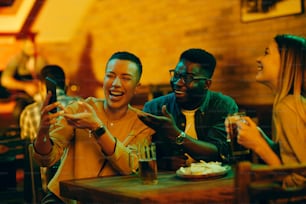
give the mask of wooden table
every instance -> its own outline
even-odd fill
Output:
[[[199,203],[233,203],[234,197],[234,191],[233,174],[231,170],[225,177],[212,179],[200,180],[184,180],[176,177],[175,172],[159,173],[158,178],[158,184],[154,185],[142,185],[137,175],[127,176],[105,177],[85,179],[79,179],[60,182],[60,191],[61,195],[67,198],[78,200],[82,203],[118,203],[122,204],[131,203]]]

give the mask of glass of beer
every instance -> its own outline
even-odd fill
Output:
[[[133,145],[132,146],[128,146],[129,150],[129,165],[133,174],[137,174],[138,173],[137,170],[139,166],[138,161],[138,153],[137,146]]]
[[[150,143],[150,144],[145,143],[138,146],[138,156],[139,166],[139,170],[138,174],[143,184],[156,184],[158,183],[157,176],[157,171],[156,152],[156,147],[154,143]]]
[[[228,134],[227,139],[230,145],[231,151],[231,159],[234,163],[238,161],[245,160],[247,160],[250,153],[250,150],[246,148],[238,143],[238,122],[247,122],[242,117],[246,115],[245,112],[236,112],[238,113],[230,114],[228,115],[227,120],[228,124],[227,126],[228,130]]]

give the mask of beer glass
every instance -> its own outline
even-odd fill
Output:
[[[137,170],[139,166],[138,165],[138,153],[137,146],[133,145],[132,146],[128,146],[129,150],[129,165],[133,173],[133,174],[137,174],[138,173]]]
[[[246,160],[248,157],[251,151],[238,143],[238,122],[247,122],[242,117],[246,115],[245,112],[236,112],[238,113],[230,114],[229,114],[227,118],[228,126],[228,132],[227,139],[230,145],[231,151],[231,159],[233,163],[238,162],[236,161]]]
[[[157,171],[156,152],[156,147],[154,143],[148,144],[149,143],[146,143],[138,145],[138,155],[139,167],[139,171],[138,173],[141,180],[143,184],[156,184],[158,183],[157,176]]]

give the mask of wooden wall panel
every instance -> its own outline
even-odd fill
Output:
[[[75,31],[75,35],[71,42],[58,44],[52,43],[39,45],[41,52],[47,56],[50,61],[62,65],[66,70],[71,81],[80,87],[73,94],[84,96],[92,95],[102,97],[101,84],[103,80],[105,63],[113,52],[121,50],[127,50],[135,53],[141,58],[144,68],[142,84],[147,85],[167,84],[169,80],[168,70],[176,65],[180,53],[186,49],[193,47],[199,47],[214,53],[217,59],[217,68],[214,75],[212,89],[232,96],[241,104],[272,104],[273,97],[270,90],[264,86],[255,82],[256,68],[256,58],[263,53],[265,47],[276,33],[290,33],[302,35],[306,35],[306,13],[268,19],[245,23],[240,20],[240,1],[217,0],[213,1],[207,0],[195,0],[191,1],[181,0],[174,1],[170,0],[157,1],[151,0],[140,1],[136,0],[123,0],[119,1],[107,0],[96,0],[92,7],[81,23],[79,29]]]

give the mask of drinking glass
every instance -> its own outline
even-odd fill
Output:
[[[134,174],[137,174],[137,170],[139,166],[138,163],[138,153],[137,146],[133,145],[132,146],[128,146],[129,150],[129,165],[131,169]]]
[[[144,143],[139,145],[138,146],[138,155],[139,167],[139,171],[138,173],[141,180],[143,184],[156,184],[158,183],[157,176],[157,171],[156,152],[156,148],[155,143]]]
[[[247,159],[249,154],[250,154],[250,150],[246,148],[238,143],[238,122],[247,122],[242,117],[246,115],[245,112],[236,112],[238,113],[230,114],[227,116],[228,128],[228,132],[227,139],[230,145],[231,151],[231,158],[232,162],[235,162]]]

